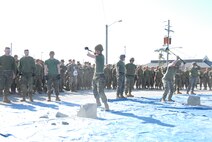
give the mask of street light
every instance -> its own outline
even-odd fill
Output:
[[[106,24],[106,64],[108,64],[108,27],[109,27],[114,24],[118,22],[122,22],[122,20],[117,20],[119,21],[116,21],[109,25]]]

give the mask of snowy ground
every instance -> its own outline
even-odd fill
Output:
[[[11,105],[2,103],[2,96],[0,99],[0,142],[63,142],[61,141],[91,142],[154,142],[211,142],[212,138],[212,91],[196,91],[201,98],[201,106],[186,106],[188,95],[184,94],[180,95],[174,95],[172,98],[178,102],[172,103],[161,103],[159,100],[163,92],[161,91],[134,91],[133,93],[136,97],[125,99],[115,99],[115,91],[111,91],[106,90],[106,94],[109,98],[110,112],[105,112],[102,107],[97,109],[97,119],[77,117],[77,112],[82,104],[95,102],[92,95],[92,91],[83,91],[75,93],[68,92],[61,94],[61,102],[54,102],[55,98],[53,95],[52,102],[47,102],[45,94],[40,95],[36,94],[34,97],[34,102],[20,102],[21,97],[13,95],[9,97],[12,101]],[[60,118],[56,117],[56,112],[59,112],[68,115],[68,117]]]

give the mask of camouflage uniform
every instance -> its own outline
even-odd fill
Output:
[[[117,88],[116,97],[119,98],[124,98],[123,94],[125,86],[125,72],[126,72],[124,60],[125,59],[125,55],[121,55],[120,58],[119,62],[116,64],[117,80]]]
[[[164,92],[162,97],[161,100],[163,102],[165,101],[168,93],[169,93],[168,100],[169,101],[173,101],[172,98],[174,91],[174,77],[176,73],[179,69],[179,67],[181,63],[181,61],[180,60],[176,60],[172,62],[168,67],[165,74],[164,74],[163,78]]]
[[[125,65],[126,71],[126,75],[125,90],[125,95],[128,97],[133,97],[133,95],[131,94],[134,84],[135,74],[136,66],[137,65],[133,64],[134,60],[134,58],[131,58],[130,61],[131,62]]]
[[[207,67],[205,71],[203,74],[203,78],[204,90],[208,90],[207,89],[208,86],[209,90],[211,90],[210,77],[209,70]]]
[[[146,88],[150,89],[150,71],[148,67],[148,66],[144,68],[144,85],[143,83],[145,90]]]
[[[202,89],[202,86],[204,86],[204,82],[203,71],[200,70],[199,73],[199,78],[200,90]]]
[[[105,110],[109,110],[109,106],[107,102],[107,98],[104,91],[105,85],[104,67],[104,55],[102,54],[103,48],[101,44],[100,44],[95,47],[95,53],[97,54],[93,55],[88,54],[88,56],[95,58],[95,64],[96,62],[95,70],[93,78],[93,93],[96,100],[97,105],[99,106],[101,105],[100,101],[100,97],[105,106]]]
[[[21,90],[23,99],[20,101],[25,101],[25,98],[28,94],[30,101],[34,101],[32,99],[33,90],[33,86],[35,73],[36,72],[35,69],[35,63],[34,59],[30,56],[25,56],[20,59],[19,71],[21,76],[20,84],[21,82]],[[25,50],[25,52],[28,52],[28,50]]]
[[[200,66],[198,66],[195,62],[193,63],[192,64],[192,68],[190,69],[189,76],[189,85],[187,90],[187,94],[189,94],[190,89],[191,90],[191,94],[196,94],[194,92],[194,88],[196,85],[198,77],[199,76],[198,71],[200,70]]]
[[[156,89],[162,89],[163,84],[162,81],[163,76],[162,69],[161,68],[157,68],[156,72],[155,73],[155,85]]]
[[[0,57],[0,96],[4,95],[3,96],[3,102],[10,103],[10,101],[7,97],[9,94],[9,90],[11,86],[15,72],[16,72],[16,66],[15,61],[13,57],[9,55],[4,55]]]
[[[186,90],[187,90],[189,83],[189,72],[187,69],[184,73],[183,71],[182,78],[182,86],[184,89],[184,86]]]
[[[78,72],[77,81],[78,79],[77,86],[77,90],[81,90],[83,85],[83,69],[80,63],[76,66],[78,66]]]
[[[154,78],[155,76],[155,72],[153,66],[149,72],[150,72],[149,79],[150,77],[150,85],[151,89],[154,89],[155,82]]]
[[[34,79],[35,81],[35,91],[37,91],[40,95],[42,92],[42,83],[44,75],[44,69],[42,65],[41,64],[39,59],[36,60],[35,69],[36,67],[35,71],[36,73],[34,74],[36,74]]]
[[[104,67],[104,72],[106,81],[106,85],[107,89],[111,89],[111,81],[112,73],[110,67],[110,65],[106,65],[105,69]]]
[[[137,81],[136,82],[136,87],[137,89],[141,89],[141,87],[143,79],[143,73],[142,66],[139,66],[136,70]]]
[[[113,65],[112,72],[112,85],[113,89],[116,89],[117,87],[117,81],[116,74],[117,74],[115,65]]]
[[[67,68],[64,64],[64,60],[61,60],[60,69],[60,75],[61,75],[59,88],[60,92],[63,92],[63,88],[65,84],[65,73],[67,69]]]
[[[60,72],[60,64],[59,60],[55,59],[54,57],[54,53],[52,50],[50,53],[50,59],[46,60],[45,63],[45,75],[47,82],[47,93],[48,97],[47,101],[51,101],[52,86],[54,89],[56,97],[56,101],[60,101],[59,96],[59,88]]]
[[[182,83],[181,76],[182,72],[183,71],[179,70],[176,72],[175,79],[175,86],[176,94],[181,94],[180,90],[182,85]]]
[[[68,70],[70,81],[69,79],[70,85],[70,87],[72,92],[76,92],[77,90],[77,85],[78,79],[77,81],[78,71],[78,67],[75,63],[75,60],[72,61],[74,62],[67,67],[67,72]]]
[[[18,69],[19,67],[19,63],[18,56],[16,55],[14,55],[14,57],[16,65],[17,70],[15,74],[16,75],[14,79],[13,80],[11,87],[11,92],[12,94],[16,94],[16,90],[19,92],[17,93],[21,93],[20,85],[20,81],[19,78],[20,78]]]

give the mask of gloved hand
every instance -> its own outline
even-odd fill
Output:
[[[59,73],[56,78],[59,80],[61,77]]]

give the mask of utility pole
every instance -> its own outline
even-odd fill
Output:
[[[168,32],[167,37],[164,37],[167,39],[163,39],[166,41],[164,41],[164,45],[168,45],[167,46],[166,50],[169,50],[169,46],[171,43],[170,32],[175,32],[171,30],[170,29],[171,25],[170,27],[170,20],[168,20],[168,23],[167,28],[164,29]],[[167,52],[167,65],[168,67],[169,53],[169,52]]]

